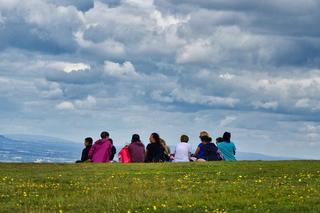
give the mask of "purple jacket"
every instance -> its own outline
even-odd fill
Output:
[[[129,145],[129,147],[128,147],[132,162],[144,162],[145,158],[145,147],[143,143],[139,142],[134,142]]]
[[[102,163],[109,162],[110,157],[112,148],[112,145],[109,139],[101,139],[97,141],[96,141],[89,151],[89,158],[95,163]]]

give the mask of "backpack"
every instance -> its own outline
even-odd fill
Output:
[[[126,146],[122,148],[118,155],[119,159],[119,162],[122,163],[128,163],[132,162],[128,147],[129,146]]]

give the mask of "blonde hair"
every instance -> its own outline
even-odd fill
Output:
[[[166,144],[165,140],[164,140],[161,138],[160,137],[160,142],[165,151],[167,155],[170,155],[170,149]]]
[[[206,136],[210,137],[209,136],[208,132],[204,131],[201,131],[200,133],[200,137]]]

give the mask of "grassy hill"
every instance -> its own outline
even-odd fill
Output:
[[[0,212],[319,212],[320,206],[320,161],[298,161],[264,162],[218,162],[202,163],[130,164],[126,165],[114,164],[0,164]]]

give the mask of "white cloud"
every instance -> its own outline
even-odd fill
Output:
[[[139,77],[139,75],[136,71],[135,68],[131,62],[127,61],[126,60],[123,64],[117,63],[110,61],[105,61],[104,64],[104,72],[108,75],[118,77],[135,77],[133,78]]]
[[[233,122],[238,118],[235,116],[226,116],[222,121],[221,119],[219,126],[224,127],[228,126],[229,125],[233,123],[231,122]]]
[[[308,99],[300,99],[296,102],[295,107],[300,108],[308,108],[310,105],[310,100]]]
[[[96,43],[89,40],[86,40],[83,36],[83,32],[79,31],[74,33],[74,37],[79,46],[87,50],[96,54],[98,53],[106,55],[119,56],[124,55],[125,53],[125,47],[123,43],[116,41],[113,39],[109,38],[101,42],[98,42]]]
[[[90,70],[91,68],[91,66],[87,64],[83,63],[73,63],[62,61],[48,61],[46,62],[41,62],[39,63],[44,65],[42,66],[49,68],[58,70],[63,71],[67,73],[83,71]]]
[[[68,101],[64,101],[56,105],[56,108],[59,110],[66,110],[83,109],[90,109],[95,107],[97,103],[96,98],[92,96],[89,95],[86,99],[80,100]]]
[[[145,9],[149,9],[154,7],[154,1],[152,0],[142,0],[144,1],[138,0],[125,0],[124,2],[130,5]]]
[[[0,11],[0,26],[4,24],[5,24],[6,18],[3,16],[2,15]]]
[[[74,101],[74,105],[78,108],[83,109],[87,109],[92,108],[96,106],[97,102],[95,97],[89,95],[86,99],[82,100],[78,100]]]
[[[155,9],[153,13],[151,13],[151,18],[155,20],[157,24],[161,29],[165,29],[171,26],[187,23],[190,19],[190,16],[189,16],[182,18],[178,18],[173,16],[167,15],[169,16],[164,16],[160,11],[156,10]]]
[[[229,126],[240,148],[253,151],[261,150],[280,155],[293,153],[318,156],[319,149],[297,149],[307,135],[316,143],[318,128],[311,127],[303,134],[295,134],[305,120],[314,120],[313,126],[320,126],[316,113],[320,111],[319,95],[320,91],[320,70],[311,70],[319,65],[319,29],[315,27],[319,18],[319,5],[316,0],[298,1],[288,5],[289,0],[252,1],[240,2],[236,0],[224,1],[193,0],[181,1],[122,0],[118,1],[94,1],[93,8],[89,5],[85,12],[77,10],[78,1],[42,0],[22,1],[16,0],[0,0],[0,86],[1,95],[0,99],[1,129],[11,131],[20,131],[22,126],[31,132],[37,130],[74,138],[79,131],[94,137],[108,119],[115,138],[120,135],[122,141],[128,137],[128,132],[140,131],[146,134],[158,130],[173,143],[178,139],[178,131],[193,133],[206,128],[213,130],[217,127]],[[282,152],[276,141],[289,141]],[[92,126],[79,122],[85,119],[96,120]],[[24,120],[15,119],[17,114],[25,114]],[[47,116],[51,122],[36,122]],[[70,110],[65,113],[57,113],[56,110]],[[80,123],[75,127],[71,127],[74,122]],[[114,113],[101,113],[107,110]],[[104,82],[113,79],[111,83]],[[149,117],[160,118],[154,120]]]
[[[284,48],[288,45],[288,41],[280,38],[272,38],[268,36],[254,34],[243,30],[237,26],[217,26],[212,33],[197,39],[192,39],[177,51],[176,62],[180,64],[193,63],[198,63],[221,64],[221,63],[234,64],[240,63],[247,64],[264,64],[268,63],[279,54],[278,46],[283,46]]]
[[[274,101],[266,102],[259,101],[254,103],[253,102],[254,107],[258,109],[265,109],[269,110],[267,109],[275,110],[277,109],[279,105],[278,102]]]
[[[234,78],[234,75],[227,73],[223,73],[225,74],[220,74],[219,77],[224,80],[230,80]]]
[[[199,104],[211,106],[221,106],[234,107],[239,101],[238,99],[230,97],[221,97],[210,95],[206,95],[202,94],[199,90],[195,89],[177,88],[175,88],[171,93],[172,97],[176,100],[178,101],[182,101],[193,104]]]
[[[59,98],[63,96],[63,91],[58,83],[54,82],[48,82],[47,80],[39,79],[41,80],[36,80],[34,83],[37,88],[40,92],[41,96],[45,98]]]
[[[73,103],[69,101],[64,101],[56,105],[56,108],[59,110],[71,110],[75,109],[75,107]]]
[[[11,9],[15,8],[20,1],[18,0],[0,0],[0,9]]]

